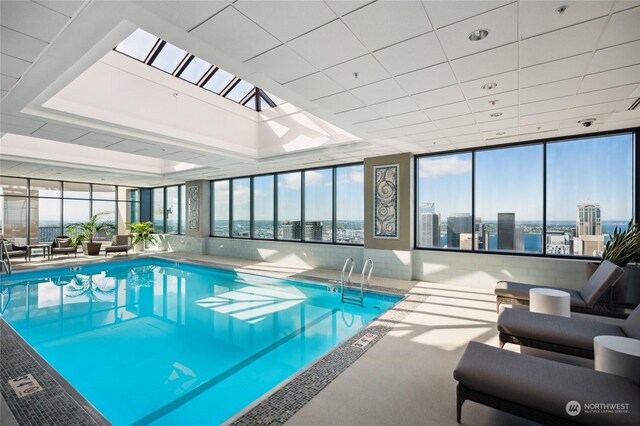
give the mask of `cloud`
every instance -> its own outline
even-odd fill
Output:
[[[316,185],[322,183],[324,179],[324,175],[322,173],[315,171],[312,170],[310,171],[305,172],[305,185],[308,186]]]
[[[471,172],[472,166],[471,160],[464,160],[457,157],[450,157],[442,159],[422,159],[420,162],[420,177],[437,177],[449,175],[462,174]]]
[[[351,181],[358,183],[364,183],[364,173],[360,171],[351,171],[349,175]]]
[[[288,174],[280,175],[278,185],[278,187],[281,187],[289,189],[300,190],[301,186],[300,175],[299,173],[290,173]],[[282,177],[283,181],[280,180]]]

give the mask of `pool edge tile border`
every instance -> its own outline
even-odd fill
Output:
[[[393,325],[401,321],[421,303],[430,296],[412,293],[408,293],[405,297],[349,339],[308,366],[293,377],[286,380],[238,413],[227,420],[222,424],[235,426],[270,425],[280,425],[285,423],[350,366],[382,339],[387,333],[393,329]],[[356,342],[368,333],[378,334],[375,339],[363,348],[352,346]]]
[[[105,417],[28,344],[1,316],[0,319],[0,345],[3,355],[0,365],[0,390],[5,402],[20,425],[43,424],[59,424],[92,425],[106,426],[111,424]],[[9,385],[7,381],[25,374],[32,374],[42,387],[42,391],[26,397],[18,398]],[[56,423],[57,418],[61,423]]]

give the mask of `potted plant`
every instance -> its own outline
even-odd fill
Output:
[[[152,222],[146,222],[132,223],[130,222],[126,225],[130,227],[130,235],[132,239],[132,243],[134,247],[134,252],[140,252],[144,251],[146,243],[155,243],[155,236],[152,234],[154,230]]]
[[[114,231],[115,231],[116,227],[114,223],[109,221],[100,221],[100,217],[107,213],[104,212],[93,215],[89,220],[89,221],[76,223],[69,227],[70,234],[74,234],[72,237],[72,244],[75,246],[82,245],[84,255],[98,255],[101,247],[102,242],[95,242],[94,239],[97,234],[104,233],[108,235]]]

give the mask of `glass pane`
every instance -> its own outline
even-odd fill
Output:
[[[30,195],[33,197],[54,197],[61,198],[61,182],[57,181],[40,180],[30,179]]]
[[[614,136],[592,138],[547,144],[547,221],[545,242],[547,253],[551,254],[595,256],[600,256],[606,243],[616,226],[625,229],[633,214],[633,134],[623,134]]]
[[[180,74],[180,78],[195,84],[202,78],[206,71],[210,69],[212,65],[206,61],[203,60],[197,57],[194,57],[184,71]]]
[[[254,110],[256,110],[256,96],[254,95],[244,103],[244,107],[245,106]]]
[[[483,250],[516,251],[521,252],[542,253],[542,245],[543,151],[542,144],[511,148],[490,150],[476,153],[475,185],[476,215],[476,248]]]
[[[236,102],[240,102],[254,87],[253,85],[243,80],[241,80],[225,97],[232,100]]]
[[[30,202],[31,216],[30,243],[43,242],[52,242],[58,236],[62,235],[61,220],[61,199],[36,198],[31,198]]]
[[[63,182],[63,198],[75,198],[90,199],[90,185],[83,183]]]
[[[0,176],[0,195],[18,195],[27,196],[27,180],[19,178],[4,177]]]
[[[421,247],[438,247],[452,249],[471,249],[472,173],[472,157],[471,153],[423,157],[418,160],[418,188],[417,237],[416,246]]]
[[[154,67],[162,70],[171,74],[175,71],[177,67],[187,54],[187,52],[167,42],[162,48],[159,53],[156,57],[151,64]]]
[[[204,86],[204,88],[218,94],[236,77],[222,69],[218,69],[215,73],[207,82]]]
[[[152,220],[154,229],[156,233],[164,233],[165,216],[164,205],[164,188],[154,188],[152,194],[153,203]]]
[[[271,93],[265,91],[265,92],[270,99],[277,105],[279,105],[284,103],[287,102],[283,100],[276,96]]]
[[[129,227],[125,223],[135,222],[139,222],[139,215],[140,203],[136,202],[118,201],[118,234],[128,234]]]
[[[336,168],[336,242],[341,243],[364,244],[364,165],[356,165],[354,166],[340,167]]]
[[[69,232],[68,228],[72,225],[89,220],[90,216],[90,202],[87,200],[69,200],[65,199],[63,202],[63,235],[72,236]]]
[[[250,178],[233,179],[233,218],[232,233],[233,237],[250,238]]]
[[[301,240],[301,173],[298,172],[279,174],[277,177],[278,189],[278,239],[291,240]]]
[[[320,170],[310,170],[304,172],[305,182],[305,232],[304,237],[306,241],[318,241],[331,242],[333,234],[332,225],[333,227],[333,177],[332,169],[324,169]]]
[[[144,61],[158,39],[159,38],[140,29],[138,29],[116,47],[116,50],[141,61]]]
[[[139,201],[139,191],[137,188],[133,188],[129,187],[119,186],[118,189],[118,200],[127,201]],[[95,187],[94,190],[95,192]]]
[[[101,185],[93,184],[93,193],[92,195],[93,199],[108,200],[116,200],[116,187],[113,185]]]
[[[101,215],[98,219],[98,223],[109,223],[116,224],[116,201],[93,201],[92,208],[93,206],[92,213]],[[98,241],[111,241],[114,234],[113,230],[108,232],[101,232],[94,238]]]
[[[214,236],[218,236],[229,237],[229,183],[228,179],[223,181],[217,181],[213,183],[213,195],[212,199],[213,207],[212,209],[213,213],[213,224],[212,228]]]
[[[254,223],[254,238],[263,239],[274,239],[274,175],[268,175],[266,176],[258,176],[253,179],[254,190],[253,195]]]
[[[166,233],[176,234],[179,230],[178,221],[179,209],[178,186],[173,186],[166,188]]]
[[[2,211],[0,218],[0,234],[2,238],[10,240],[19,245],[27,245],[27,198],[20,197],[0,196],[0,207]]]
[[[186,213],[186,185],[180,185],[180,216],[179,233],[184,235],[186,232],[186,220],[187,222]]]

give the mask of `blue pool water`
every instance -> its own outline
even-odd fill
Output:
[[[17,273],[2,280],[2,317],[114,425],[145,424],[168,425],[216,424],[224,421],[352,335],[400,299],[394,296],[367,294],[363,307],[341,303],[339,292],[329,292],[325,286],[272,278],[157,259],[142,259],[83,266],[78,270],[63,268],[40,272]]]

